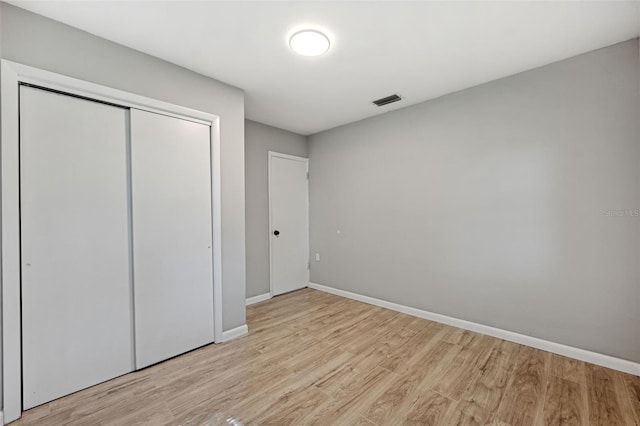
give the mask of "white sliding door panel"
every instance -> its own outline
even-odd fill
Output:
[[[136,367],[141,368],[214,341],[213,307],[210,126],[152,113],[131,109],[132,179],[134,267],[134,288],[136,351]]]
[[[270,152],[269,157],[269,195],[271,234],[270,239],[271,261],[271,286],[272,294],[276,295],[306,287],[309,282],[308,179],[307,175],[308,167],[308,159]]]
[[[20,156],[23,366],[23,405],[26,409],[126,373],[133,370],[130,257],[127,168],[127,110],[125,109],[23,86],[20,90]]]

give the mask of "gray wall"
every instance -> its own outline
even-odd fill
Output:
[[[2,14],[1,39],[2,58],[62,74],[221,116],[222,211],[223,315],[223,329],[227,330],[245,324],[245,238],[244,207],[244,96],[243,91],[169,63],[7,4],[1,2]]]
[[[639,71],[637,39],[417,105],[311,136],[309,140],[310,171],[311,253],[321,252],[321,262],[312,261],[312,282],[635,361],[640,361],[640,217],[612,217],[610,210],[640,209]]]
[[[269,236],[268,187],[268,150],[307,158],[307,137],[252,121],[245,120],[245,180],[246,202],[246,237],[247,297],[264,294],[270,292],[269,271]]]

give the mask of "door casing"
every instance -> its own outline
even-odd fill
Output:
[[[57,91],[122,106],[171,116],[210,125],[212,198],[213,257],[214,317],[214,342],[221,342],[223,338],[222,321],[221,192],[220,133],[220,120],[219,116],[161,101],[2,59],[0,63],[1,110],[0,173],[1,223],[0,227],[2,320],[2,395],[4,422],[8,423],[20,418],[22,410],[22,387],[20,278],[21,262],[20,254],[19,165],[19,84],[30,84]]]
[[[279,158],[303,162],[306,164],[307,176],[307,194],[306,205],[307,215],[309,212],[308,167],[308,158],[296,156],[270,151],[268,153],[268,173],[269,181],[268,185],[269,213],[269,232],[268,236],[269,240],[269,253],[270,275],[270,296],[276,295],[274,291],[274,279],[273,272],[274,268],[273,259],[273,234],[274,229],[273,216],[272,190],[271,186],[272,166],[272,158]],[[308,266],[307,271],[307,285],[309,281],[310,267],[309,247],[307,247],[307,262]],[[307,241],[309,241],[309,218],[307,217],[307,227],[306,231],[307,235]]]

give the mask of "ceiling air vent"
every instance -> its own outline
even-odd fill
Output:
[[[399,95],[395,94],[376,100],[373,101],[373,104],[377,105],[379,107],[395,102],[399,101],[402,99]]]

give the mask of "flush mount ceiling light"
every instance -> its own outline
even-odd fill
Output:
[[[309,30],[305,30],[299,31],[292,35],[289,41],[289,44],[292,50],[301,55],[306,56],[318,56],[324,54],[329,49],[330,45],[328,37],[320,31],[307,29]]]

